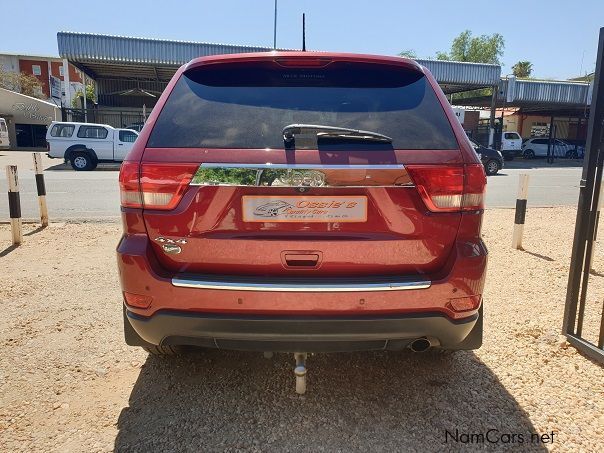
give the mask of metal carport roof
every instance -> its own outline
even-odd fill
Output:
[[[417,59],[416,61],[430,70],[445,93],[454,93],[498,85],[501,77],[501,67],[498,65],[478,63],[463,62],[436,60]]]
[[[59,54],[73,63],[94,79],[132,79],[139,80],[168,81],[178,67],[196,57],[221,54],[270,51],[272,48],[263,47],[168,40],[69,32],[58,32],[57,37]],[[497,65],[428,60],[416,60],[425,66],[433,73],[445,92],[455,92],[496,85],[500,79],[501,68]]]

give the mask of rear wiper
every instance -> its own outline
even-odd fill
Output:
[[[302,133],[304,131],[317,131],[317,138],[326,137],[334,137],[349,138],[372,141],[376,141],[390,143],[392,142],[392,138],[382,134],[375,132],[342,127],[322,125],[304,124],[291,124],[284,127],[282,133],[285,144],[292,144],[295,140],[295,135]]]

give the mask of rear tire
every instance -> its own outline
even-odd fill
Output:
[[[156,356],[173,356],[178,355],[182,352],[182,348],[172,345],[167,345],[163,346],[159,345],[150,345],[141,347],[150,354]]]
[[[488,160],[484,166],[487,175],[493,175],[497,174],[500,168],[499,169],[499,164],[496,160],[492,159]]]
[[[82,151],[77,151],[72,153],[70,157],[70,161],[72,168],[76,171],[90,171],[95,169],[97,165],[97,161],[89,153]]]

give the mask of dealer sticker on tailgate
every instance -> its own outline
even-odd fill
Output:
[[[243,221],[247,222],[365,222],[367,218],[367,198],[362,196],[242,196]]]

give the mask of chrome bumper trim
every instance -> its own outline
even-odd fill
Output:
[[[367,282],[354,282],[350,280],[334,280],[330,282],[318,282],[317,280],[303,279],[296,281],[290,279],[267,281],[254,280],[250,278],[235,280],[217,280],[176,277],[172,279],[172,285],[178,287],[217,290],[270,292],[364,292],[417,290],[430,288],[431,280],[386,280]]]

